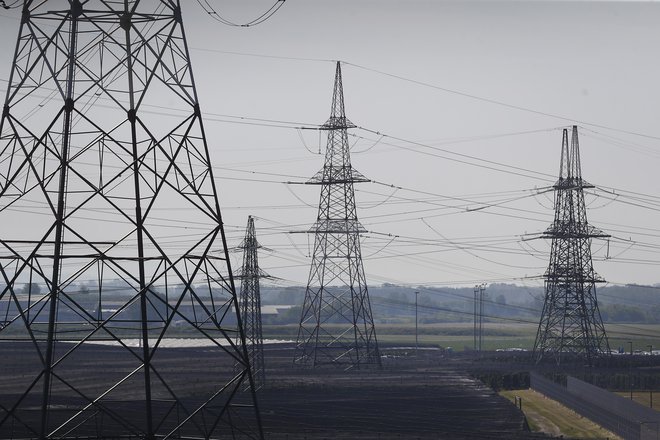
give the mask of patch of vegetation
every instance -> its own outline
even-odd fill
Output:
[[[475,378],[487,385],[495,391],[506,390],[525,390],[529,388],[530,384],[530,377],[529,372],[501,373],[496,372],[489,373],[480,373],[475,375]]]
[[[542,432],[555,436],[561,436],[569,438],[593,439],[598,438],[619,439],[621,438],[608,431],[557,402],[542,395],[532,390],[517,390],[513,391],[504,391],[499,393],[514,403],[517,397],[522,399],[522,409],[528,421],[531,431]]]

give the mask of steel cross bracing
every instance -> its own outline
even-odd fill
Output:
[[[592,263],[591,246],[591,238],[606,238],[608,235],[588,224],[583,190],[594,186],[582,179],[577,126],[573,126],[570,146],[567,129],[563,131],[562,153],[559,179],[555,185],[555,220],[542,236],[551,239],[551,252],[549,265],[545,275],[545,299],[534,348],[534,358],[538,362],[546,358],[553,359],[558,365],[563,358],[576,356],[591,363],[594,358],[609,353],[609,344],[598,306],[596,291],[596,284],[605,281],[595,273]]]
[[[239,303],[241,319],[244,328],[245,340],[254,382],[254,389],[258,390],[265,385],[265,373],[261,311],[260,279],[269,276],[259,268],[258,259],[258,250],[262,246],[257,242],[253,216],[249,216],[245,237],[239,248],[243,250],[243,265],[235,276],[241,279],[241,286]],[[240,344],[241,340],[236,342]]]
[[[353,183],[369,181],[351,166],[347,129],[355,127],[345,116],[341,64],[337,63],[330,119],[322,127],[329,132],[324,167],[307,183],[320,185],[321,189],[317,221],[308,232],[315,234],[314,249],[301,317],[294,361],[297,365],[315,367],[325,365],[334,365],[344,368],[359,368],[370,365],[379,367],[381,363],[360,249],[360,233],[366,232],[358,220]]]
[[[188,438],[263,437],[254,393],[237,393],[244,383],[252,381],[245,344],[236,345],[236,337],[244,341],[217,196],[178,0],[65,0],[25,1],[0,127],[0,337],[3,352],[0,358],[0,438]],[[202,359],[194,363],[180,351],[161,347],[173,338],[193,338],[207,345]]]

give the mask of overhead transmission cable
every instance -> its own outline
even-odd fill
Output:
[[[631,131],[622,129],[613,128],[603,125],[579,120],[565,116],[555,114],[497,100],[443,87],[429,83],[386,72],[346,61],[342,61],[343,64],[403,81],[434,89],[472,99],[508,108],[566,121],[572,124],[576,123],[627,134],[656,140],[660,140],[660,137]]]
[[[396,148],[404,149],[470,165],[541,180],[549,182],[554,181],[554,176],[550,174],[510,165],[456,152],[427,143],[418,142],[383,133],[379,131],[362,127],[357,127],[363,130],[378,135],[376,140],[353,134],[351,136],[369,141],[371,145],[368,150],[379,144],[387,145]],[[300,130],[319,130],[321,125],[300,122],[222,114],[204,112],[205,121],[261,126],[266,127],[296,129],[300,134]],[[554,128],[480,136],[456,140],[442,143],[442,145],[455,144],[525,134],[556,130],[556,126]],[[428,153],[389,142],[383,142],[383,138],[388,138],[409,144],[465,158],[465,161],[445,156]],[[660,201],[660,197],[626,190],[598,186],[597,188],[611,195],[615,191],[632,194],[651,199],[655,198]],[[177,109],[172,109],[162,106],[151,105],[150,107],[161,109],[165,111],[144,110],[142,112],[167,116]],[[467,159],[488,164],[493,166],[481,165],[470,162]],[[42,98],[49,101],[53,96],[46,96]],[[513,172],[498,168],[495,166],[514,170]],[[102,108],[103,104],[94,103]],[[97,98],[103,100],[102,96]]]
[[[398,148],[448,160],[473,166],[523,177],[535,179],[547,182],[554,182],[556,179],[553,175],[486,159],[480,158],[476,156],[456,152],[424,143],[414,141],[391,135],[375,130],[359,126],[357,128],[380,137],[380,139],[373,139],[363,138],[363,139]],[[396,144],[390,142],[386,142],[381,138],[387,138],[408,144],[436,151],[459,157],[454,158]],[[540,131],[546,131],[555,130],[558,128],[553,128]],[[519,132],[513,134],[516,136]]]
[[[6,0],[0,0],[0,7],[7,10],[10,9],[14,9],[20,7],[20,2],[21,4],[22,0],[16,0],[8,4],[7,5]]]
[[[591,123],[566,116],[547,112],[473,94],[440,86],[433,84],[365,66],[347,61],[343,61],[339,60],[342,64],[366,71],[389,77],[421,86],[492,104],[512,109],[548,117],[581,125],[585,125],[598,128],[655,140],[660,140],[660,136],[651,135],[634,131],[610,127],[602,124]],[[240,56],[298,61],[337,63],[337,60],[314,58],[287,56],[279,56],[264,54],[222,50],[218,49],[198,48],[193,47],[192,49],[225,54]]]
[[[224,17],[212,6],[210,0],[196,0],[197,2],[207,14],[215,20],[225,25],[235,27],[250,27],[258,25],[270,19],[284,4],[285,0],[275,0],[275,1],[270,8],[257,17],[244,23],[237,23]]]

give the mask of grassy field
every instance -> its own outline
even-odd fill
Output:
[[[647,351],[650,345],[655,350],[660,349],[660,325],[654,324],[631,324],[607,324],[606,329],[608,336],[611,349],[623,348],[627,353],[630,348],[629,341],[633,341],[633,350],[640,350]]]
[[[531,390],[517,390],[513,391],[502,391],[501,395],[514,402],[516,396],[522,398],[522,409],[533,432],[543,432],[557,437],[562,436],[570,438],[606,438],[614,440],[621,438],[617,436],[555,401],[547,398],[541,394]]]
[[[420,345],[429,346],[452,347],[456,350],[471,349],[473,345],[473,323],[441,323],[439,324],[420,324],[418,330],[418,340]],[[518,347],[532,349],[537,326],[523,324],[500,324],[488,323],[484,325],[483,347],[487,350],[493,350],[499,348]],[[379,342],[390,345],[405,345],[410,346],[415,344],[415,329],[414,324],[376,324],[376,331]],[[297,337],[298,325],[263,325],[264,338],[281,339],[293,339]]]
[[[652,393],[648,391],[633,391],[633,400],[636,402],[645,406],[652,407],[655,411],[660,411],[660,391],[655,391]],[[625,398],[630,398],[630,392],[622,392],[624,391],[615,393]],[[651,402],[653,403],[651,406]]]
[[[537,329],[537,325],[524,323],[484,323],[483,346],[484,350],[491,350],[513,348],[533,349]],[[420,324],[418,330],[419,345],[430,346],[451,347],[455,350],[471,349],[474,343],[473,334],[473,324],[469,322],[454,323]],[[648,350],[649,344],[660,349],[660,325],[640,324],[607,324],[606,328],[612,350],[623,346],[627,352],[630,346],[628,342],[632,340],[634,350]],[[390,345],[415,345],[415,329],[414,322],[399,324],[376,324],[377,339],[382,343]],[[265,338],[296,340],[298,325],[263,325]]]

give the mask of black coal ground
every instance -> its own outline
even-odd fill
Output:
[[[268,438],[283,439],[519,439],[547,437],[526,431],[523,414],[509,402],[472,377],[462,368],[472,362],[452,362],[440,351],[421,351],[418,357],[412,350],[404,351],[383,349],[383,369],[370,371],[298,370],[292,367],[292,347],[271,346],[266,349],[267,386],[258,392],[264,430]]]
[[[475,365],[475,360],[445,354],[439,350],[421,350],[416,356],[414,351],[382,347],[383,368],[342,371],[330,369],[300,369],[293,366],[293,346],[289,344],[274,344],[265,346],[266,384],[257,394],[264,436],[268,439],[529,439],[546,437],[525,431],[524,416],[517,408],[479,381],[471,378],[468,370]],[[211,351],[197,348],[161,348],[158,356],[159,370],[175,390],[191,402],[205,391],[206,383],[218,383],[218,370],[227,371],[229,378],[234,368],[229,360],[218,361]],[[135,355],[120,355],[119,347],[93,346],[60,374],[76,381],[77,387],[92,396],[97,381],[95,366],[103,366],[104,373],[121,377],[136,363]],[[7,410],[38,370],[34,357],[27,355],[31,348],[25,344],[3,342],[0,375],[0,415],[3,419]],[[41,390],[37,387],[20,405],[20,423],[5,424],[0,427],[0,438],[27,438],[35,436],[24,426],[39,426]],[[111,400],[115,411],[140,424],[143,416],[140,381],[136,379],[135,386],[123,387],[123,393],[114,393]],[[93,438],[105,436],[112,438],[119,426],[106,416],[102,429],[96,422],[96,433],[87,434]],[[58,408],[62,409],[61,419],[65,421],[66,409],[73,400],[55,398],[51,409],[56,419]],[[156,417],[175,418],[165,406],[156,412]],[[239,393],[239,400],[244,400],[250,393]],[[124,397],[127,402],[117,404]]]

